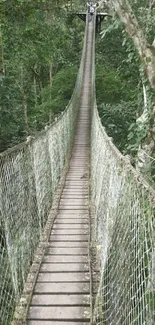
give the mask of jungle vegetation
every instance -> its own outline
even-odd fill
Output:
[[[130,155],[130,159],[132,163],[140,172],[144,173],[148,180],[152,182],[152,177],[154,177],[155,159],[155,99],[154,95],[155,89],[155,36],[154,32],[155,20],[155,0],[144,1],[136,0],[108,0],[106,1],[100,1],[100,5],[112,16],[102,24],[102,30],[100,34],[97,38],[96,54],[96,80],[97,100],[100,116],[103,124],[106,128],[107,133],[112,137],[115,144],[124,155]]]
[[[0,0],[0,151],[3,151],[12,146],[20,142],[25,140],[27,136],[32,135],[39,131],[47,125],[52,122],[56,115],[64,109],[70,98],[72,93],[80,60],[80,56],[84,32],[84,25],[81,20],[74,15],[76,8],[76,2],[73,10],[71,1],[47,0]]]

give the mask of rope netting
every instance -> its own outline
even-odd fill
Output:
[[[92,189],[92,199],[95,204],[95,217],[93,238],[99,257],[100,262],[99,284],[94,307],[94,324],[121,325],[127,325],[131,324],[140,325],[144,324],[151,325],[155,324],[155,193],[135,171],[132,167],[114,146],[106,134],[99,118],[96,108],[94,107],[92,129]]]
[[[17,300],[21,293],[31,264],[33,260],[33,256],[48,215],[56,188],[65,162],[65,158],[69,148],[71,141],[74,117],[72,106],[67,110],[61,119],[50,128],[29,144],[5,154],[0,159],[0,307],[0,324],[8,324],[13,312]]]
[[[31,265],[33,260],[34,254],[47,219],[58,183],[69,152],[71,148],[75,125],[82,84],[85,57],[86,37],[85,33],[85,38],[81,62],[74,91],[72,98],[67,108],[49,128],[41,133],[36,138],[29,141],[0,154],[0,325],[9,325],[12,319],[14,311],[20,297]]]

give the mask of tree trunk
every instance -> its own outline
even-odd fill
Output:
[[[28,116],[27,103],[27,99],[25,93],[23,93],[23,103],[24,113],[25,127],[26,136],[30,135],[30,132],[28,120]]]
[[[36,74],[37,68],[37,64],[35,64],[33,70],[34,76],[33,74],[33,79],[34,91],[34,95],[35,109],[36,109],[38,103],[37,92],[37,72]]]
[[[153,143],[151,140],[149,144],[143,143],[139,145],[136,162],[136,169],[141,172],[145,172],[150,179],[151,176],[150,172],[151,170],[151,163],[150,156],[152,152],[153,146],[152,148]],[[145,128],[146,122],[147,124],[149,114],[148,109],[147,97],[147,93],[145,85],[143,83],[143,102],[144,108],[143,112],[141,116],[137,118],[136,122],[137,122],[140,131],[141,131]]]
[[[130,5],[128,1],[129,0],[110,0],[110,3],[113,7],[120,19],[123,23],[127,32],[132,39],[141,59],[143,62],[145,66],[145,71],[148,79],[152,88],[155,90],[155,47],[151,44],[148,43],[142,30],[139,25]],[[100,1],[100,5],[104,4],[104,0]]]
[[[21,87],[20,87],[22,99],[23,109],[24,114],[25,130],[26,135],[27,137],[30,133],[30,130],[28,120],[28,114],[27,103],[27,99],[24,89],[23,71],[23,65],[21,68]]]
[[[35,75],[34,78],[33,82],[34,86],[34,96],[35,108],[36,110],[37,104],[37,85]]]
[[[6,74],[5,65],[4,52],[3,39],[1,25],[0,26],[0,37],[1,51],[1,57],[2,71],[3,76],[7,75]]]
[[[52,74],[52,62],[50,62],[49,67],[49,75],[50,89],[50,104],[51,102],[51,95],[52,83],[53,79]],[[52,121],[52,114],[53,116],[52,112],[52,108],[49,112],[49,122],[51,125]]]

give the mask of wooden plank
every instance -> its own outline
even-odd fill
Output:
[[[45,273],[39,273],[37,280],[37,284],[39,282],[55,282],[53,283],[62,282],[82,282],[86,282],[90,280],[89,272],[58,272],[60,273],[54,272],[47,273],[43,272]]]
[[[40,305],[62,305],[70,305],[68,306],[75,305],[75,306],[82,305],[90,305],[90,296],[88,295],[76,295],[72,294],[60,295],[50,294],[52,295],[46,295],[42,294],[44,295],[33,295],[31,302],[31,306]]]
[[[83,166],[77,166],[79,165],[75,166],[73,168],[73,166],[69,168],[69,171],[80,171],[87,170],[87,165]]]
[[[89,153],[90,149],[90,148],[88,144],[84,144],[82,147],[82,145],[78,145],[74,146],[72,151],[73,153],[76,152],[87,152],[88,151]],[[80,127],[82,122],[84,125],[88,125],[89,124],[85,122],[85,123],[81,121],[80,122]]]
[[[64,198],[68,199],[66,198],[79,198],[79,199],[84,197],[87,200],[89,198],[87,189],[81,190],[76,188],[76,189],[71,188],[73,189],[66,188],[68,189],[65,189],[65,191],[63,191],[61,196],[62,200]]]
[[[58,213],[57,218],[58,218],[64,215],[64,216],[69,215],[70,218],[70,216],[74,217],[74,216],[78,218],[89,217],[89,212],[85,210],[87,209],[82,210],[84,209],[81,210],[81,209],[76,210],[72,209],[62,209],[58,211]]]
[[[83,198],[73,198],[61,199],[60,202],[60,209],[64,208],[71,209],[76,209],[80,207],[81,208],[85,208],[83,209],[87,208],[88,210],[88,198],[87,200],[84,196]]]
[[[88,241],[89,237],[88,235],[80,235],[82,234],[76,235],[60,235],[62,234],[57,235],[59,234],[55,235],[54,234],[50,236],[50,241],[71,241],[69,242],[76,241]]]
[[[69,168],[68,171],[77,170],[75,171],[80,171],[84,169],[86,169],[88,164],[84,166],[79,166],[78,164],[76,167],[76,165]]]
[[[66,199],[64,200],[69,199],[83,199],[88,200],[88,194],[74,193],[70,192],[69,194],[63,194],[61,195],[61,199]]]
[[[50,247],[46,248],[46,250],[45,254],[50,255],[88,255],[88,248],[76,247],[51,247],[49,248]]]
[[[79,158],[75,157],[71,159],[69,165],[69,166],[74,167],[78,167],[79,166],[84,167],[88,165],[88,161],[89,161],[87,157],[87,159],[85,158],[77,159]]]
[[[73,174],[73,172],[68,174],[67,178],[65,179],[67,180],[74,179],[72,180],[79,181],[84,180],[88,180],[87,176],[83,176],[87,174],[87,172],[86,174],[87,169],[84,169],[86,170],[81,173],[77,175],[78,174]]]
[[[74,143],[78,143],[76,142],[81,143],[83,143],[88,145],[90,142],[90,140],[88,134],[80,134],[80,131],[79,133],[77,129],[77,133],[75,134]],[[80,119],[81,121],[82,117],[82,115]],[[86,113],[87,115],[87,112]]]
[[[84,247],[88,249],[89,248],[88,246],[88,242],[62,242],[64,241],[56,242],[51,241],[49,242],[47,247],[49,248],[50,247],[58,247],[56,248],[61,247],[67,247],[65,248],[69,247],[71,248],[76,247],[80,247],[78,248],[82,247],[80,248]]]
[[[69,325],[68,321],[60,321],[60,322],[56,320],[52,321],[53,320],[48,321],[50,320],[29,320],[25,323],[28,325]],[[82,323],[78,321],[78,323],[75,321],[73,321],[69,324],[72,325],[86,325],[90,324],[88,322],[86,323],[82,322]]]
[[[66,255],[45,255],[43,258],[43,262],[50,263],[87,263],[88,261],[88,256],[74,255],[76,256],[72,255],[74,256],[69,255],[65,256]]]
[[[87,154],[90,150],[88,146],[89,145],[82,145],[84,146],[78,145],[75,146],[75,144],[72,149],[72,156],[75,152],[76,153],[80,155],[82,155],[85,151]],[[88,126],[87,122],[85,122],[81,121],[80,123],[80,127],[82,127],[82,124],[85,128],[86,127]]]
[[[81,152],[81,153],[77,151],[75,152],[73,152],[71,157],[71,161],[70,159],[71,163],[73,161],[78,162],[76,161],[80,162],[87,161],[89,157],[88,153],[86,156],[85,154]]]
[[[75,212],[75,210],[80,211],[78,210],[82,211],[80,210],[85,211],[89,211],[89,209],[88,205],[72,205],[63,204],[59,205],[59,211],[66,209],[70,209],[70,210],[74,209]]]
[[[62,196],[66,194],[67,195],[80,195],[78,194],[83,195],[88,195],[88,188],[84,188],[78,189],[80,188],[74,188],[76,189],[70,188],[65,186],[62,192]]]
[[[69,218],[74,218],[78,219],[89,218],[89,213],[87,211],[83,210],[85,211],[66,210],[68,209],[64,210],[60,210],[58,213],[56,220],[60,219],[58,218],[64,218],[62,217]]]
[[[78,180],[71,179],[65,182],[65,186],[68,187],[66,186],[71,187],[72,186],[73,187],[74,186],[83,188],[87,186],[88,189],[88,184],[89,186],[88,181],[89,180],[81,179],[80,181]]]
[[[78,206],[78,210],[75,210],[73,206],[72,209],[68,209],[68,207],[64,209],[59,209],[58,214],[57,218],[58,216],[59,218],[59,214],[68,214],[66,213],[71,214],[81,217],[80,216],[83,218],[83,216],[87,214],[87,218],[89,215],[88,207],[86,212],[86,209],[82,209],[79,207]]]
[[[72,152],[72,157],[77,156],[81,158],[86,157],[90,156],[89,155],[89,151],[90,151],[88,147],[84,146],[83,147],[81,146],[74,146]]]
[[[78,167],[78,166],[85,167],[87,164],[88,166],[89,160],[89,156],[85,157],[84,156],[82,157],[76,154],[73,156],[72,157],[70,161],[70,165]]]
[[[61,213],[61,211],[59,211],[59,215],[57,217],[55,221],[55,225],[57,223],[73,223],[77,224],[82,223],[87,223],[89,222],[89,218],[88,213],[85,214],[81,213],[83,214],[76,213],[78,214]]]
[[[61,218],[56,217],[58,218],[55,221],[54,225],[62,225],[66,224],[64,225],[71,224],[69,225],[73,224],[71,225],[75,224],[74,225],[78,224],[76,225],[82,224],[82,225],[86,224],[87,226],[88,222],[88,218],[78,218],[78,219],[70,217],[70,218],[65,217]]]
[[[67,190],[73,193],[79,193],[79,192],[81,193],[88,194],[89,189],[88,188],[88,184],[85,184],[83,181],[83,184],[76,184],[75,182],[71,184],[65,183],[64,191],[65,190]],[[68,180],[67,182],[69,182]]]
[[[77,161],[79,163],[84,163],[82,162],[88,163],[89,161],[89,154],[80,153],[82,154],[78,153],[80,152],[77,152],[73,153],[73,154],[71,158],[70,163],[73,163],[73,161],[76,165]]]
[[[90,151],[90,149],[88,145],[82,145],[84,146],[78,145],[75,146],[75,144],[72,151],[72,156],[75,152],[76,153],[82,156],[82,154],[83,154],[87,155]],[[85,123],[83,125],[87,126],[89,124]]]
[[[72,157],[76,156],[80,158],[84,158],[87,157],[87,156],[89,152],[89,148],[86,146],[81,146],[79,145],[75,146],[74,144],[72,151],[71,160],[72,158]],[[86,127],[86,124],[83,124],[83,128]],[[81,128],[82,126],[82,121],[81,123]]]
[[[75,152],[76,153],[80,155],[84,154],[85,152],[86,154],[89,153],[90,149],[88,145],[82,145],[84,146],[78,145],[75,146],[74,144],[72,151],[72,156]],[[88,125],[89,124],[85,122],[84,124],[81,120],[80,125],[80,127],[83,123],[83,126],[87,127]]]
[[[70,180],[66,180],[65,182],[65,186],[70,185],[73,183],[76,183],[76,185],[83,185],[85,183],[88,185],[89,180],[84,178],[80,179],[81,180],[78,179],[70,178]]]
[[[60,202],[60,206],[64,206],[62,205],[67,206],[85,206],[87,205],[88,207],[88,198],[87,200],[84,196],[80,198],[61,198]]]
[[[65,207],[59,206],[59,212],[57,213],[68,213],[68,211],[71,211],[71,213],[75,212],[74,213],[78,212],[76,213],[81,214],[85,214],[83,213],[87,214],[86,213],[88,214],[89,212],[89,208],[86,206],[80,207],[82,206],[73,206],[75,207],[71,206],[72,207],[67,206]]]
[[[74,166],[73,165],[69,167],[68,173],[86,173],[88,170],[88,163],[84,163],[84,165],[80,166],[78,164]],[[71,165],[71,162],[70,163]]]
[[[54,223],[53,228],[54,229],[88,229],[88,225],[89,227],[88,223],[86,224],[81,224],[75,223],[77,224],[73,223],[74,224],[70,223],[71,224],[66,223],[60,224]]]
[[[72,207],[72,209],[69,209],[65,208],[67,209],[62,209],[58,211],[57,219],[59,216],[59,215],[63,215],[64,213],[64,215],[68,214],[72,215],[71,214],[74,216],[75,214],[78,218],[79,217],[83,218],[85,216],[89,217],[89,211],[85,211],[87,210],[85,208],[84,210],[79,208],[80,209],[76,210]]]
[[[35,306],[31,307],[30,306],[28,317],[28,319],[41,319],[46,320],[44,319],[51,320],[65,320],[72,321],[79,320],[83,321],[85,319],[90,319],[90,309],[89,307],[77,306],[66,307],[64,306],[56,307],[58,306],[49,306],[51,307],[45,306],[41,307]]]
[[[81,166],[80,165],[76,163],[76,160],[73,165],[74,166],[72,166],[68,169],[68,173],[70,171],[80,171],[87,168],[89,162],[84,163],[84,164],[85,165]],[[71,163],[71,160],[73,159],[71,159],[69,163]]]
[[[86,188],[83,187],[84,181],[86,182],[86,180],[84,179],[80,181],[76,181],[76,184],[77,185],[82,185],[81,187],[81,191],[85,189],[86,189]],[[71,189],[71,187],[68,187],[72,185],[73,184],[68,184],[69,181],[67,181],[67,184],[65,181],[63,192],[67,187],[67,189]],[[80,182],[83,181],[83,184],[77,184],[79,182]],[[88,191],[88,183],[87,184],[87,191]],[[80,190],[78,188],[77,186],[77,190]],[[88,179],[87,181],[88,182]]]
[[[65,293],[67,294],[71,293],[76,294],[89,294],[90,292],[90,286],[89,282],[82,283],[78,282],[73,283],[75,282],[69,283],[70,282],[65,283],[61,282],[62,283],[36,283],[36,285],[34,289],[34,293],[47,293],[52,294],[57,293],[61,294]]]
[[[80,170],[77,169],[76,171],[76,169],[72,170],[69,169],[69,172],[67,174],[67,178],[70,178],[68,177],[73,178],[77,178],[82,179],[80,178],[85,178],[86,175],[88,175],[87,170],[87,168]]]
[[[65,189],[67,188],[65,186],[62,192],[62,197],[65,193],[67,195],[69,193],[71,195],[74,197],[76,194],[80,196],[82,196],[82,197],[87,195],[87,197],[89,193],[88,192],[88,188],[79,190],[78,187],[75,192],[75,188],[73,192],[73,189],[68,189],[70,188]],[[68,191],[68,193],[67,194],[66,191]]]
[[[79,173],[76,172],[72,173],[74,172],[69,172],[66,177],[66,180],[71,179],[77,180],[86,179],[86,175],[85,177],[86,172],[87,171]]]
[[[72,157],[70,161],[70,166],[75,167],[81,166],[82,167],[86,167],[86,164],[87,166],[89,162],[89,158],[87,157],[81,157],[81,158],[76,155]]]
[[[89,153],[89,148],[78,146],[73,146],[73,148],[71,158],[72,160],[72,157],[76,156],[80,158],[85,158]]]
[[[89,148],[85,146],[81,146],[77,145],[76,147],[74,144],[71,157],[72,160],[72,157],[76,156],[75,155],[80,158],[84,158],[88,156],[89,152]],[[86,124],[83,124],[83,126],[84,128]]]
[[[40,272],[70,272],[78,272],[89,271],[89,267],[88,263],[56,263],[42,263],[41,265]]]
[[[65,183],[65,186],[72,186],[72,187],[74,186],[78,187],[85,188],[87,187],[88,189],[89,183],[88,185],[88,180],[83,179],[79,180],[69,179],[71,180],[67,180]]]
[[[82,229],[52,229],[51,234],[52,235],[87,235],[89,234],[88,230]]]

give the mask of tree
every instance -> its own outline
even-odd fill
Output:
[[[154,155],[155,149],[155,100],[154,96],[155,86],[155,41],[154,37],[153,30],[155,26],[154,13],[154,2],[155,1],[151,0],[147,2],[136,0],[138,1],[134,1],[122,0],[111,0],[107,2],[110,10],[115,11],[117,15],[123,24],[125,29],[129,36],[132,40],[136,50],[142,63],[139,68],[141,70],[141,74],[143,97],[143,109],[142,119],[138,118],[139,127],[147,129],[147,135],[145,132],[142,139],[140,147],[139,147],[137,164],[141,169],[141,167],[148,170],[148,166],[150,165],[150,161],[147,157]],[[145,75],[149,82],[151,90],[148,91],[149,88],[146,82]],[[102,5],[104,1],[100,1],[100,5]],[[144,158],[144,152],[146,152],[145,159]]]
[[[59,108],[61,105],[61,110],[65,108],[66,102],[64,104],[57,102],[57,108],[50,105],[52,88],[54,80],[58,72],[62,69],[64,78],[65,78],[64,68],[66,68],[66,78],[68,78],[68,66],[78,65],[80,58],[79,53],[82,47],[82,40],[84,24],[68,13],[70,8],[78,5],[77,1],[40,0],[30,1],[25,0],[21,1],[17,0],[0,0],[0,19],[1,23],[0,28],[0,152],[25,139],[29,134],[34,133],[42,128],[48,123],[52,122],[52,116],[54,117],[55,111],[59,112]],[[71,95],[73,89],[73,82],[69,91]],[[49,93],[50,96],[45,97],[44,93]]]

